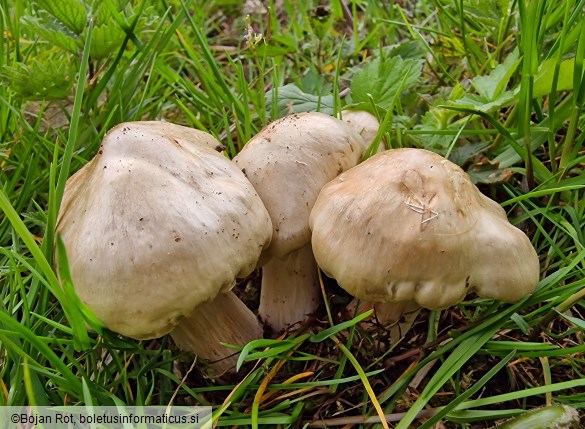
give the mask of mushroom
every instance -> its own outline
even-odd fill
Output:
[[[471,291],[483,297],[509,302],[517,301],[534,290],[539,278],[539,259],[527,236],[508,222],[505,212],[496,202],[481,194],[461,168],[437,154],[421,149],[396,149],[377,154],[328,183],[322,188],[310,216],[313,252],[321,269],[352,295],[361,299],[391,304],[384,311],[386,321],[397,321],[403,311],[417,305],[432,309],[440,309],[457,304]]]
[[[376,117],[367,111],[357,110],[343,110],[341,113],[341,119],[355,128],[360,134],[368,145],[372,143],[378,132],[380,125]],[[383,146],[382,144],[381,150],[383,150]]]
[[[319,301],[320,291],[318,280],[318,270],[311,249],[309,223],[309,214],[321,187],[336,176],[359,162],[366,148],[363,138],[347,123],[325,114],[313,112],[294,114],[280,119],[270,124],[248,142],[234,160],[254,186],[271,216],[273,228],[273,237],[270,246],[264,250],[261,257],[262,275],[259,315],[273,330],[278,331],[305,319],[306,315],[314,311]]]
[[[244,277],[254,270],[262,250],[270,241],[272,230],[270,218],[255,190],[238,168],[220,153],[222,147],[210,134],[173,124],[153,121],[120,124],[107,133],[96,156],[68,180],[56,228],[66,247],[74,286],[79,297],[90,307],[101,322],[111,330],[135,339],[157,338],[169,332],[179,347],[193,352],[203,359],[218,360],[234,353],[219,342],[242,344],[263,336],[263,330],[256,316],[230,290],[238,277]],[[234,357],[217,363],[214,369],[219,372],[230,369],[236,361]]]

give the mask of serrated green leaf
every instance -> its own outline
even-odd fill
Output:
[[[403,92],[413,87],[417,82],[421,72],[421,66],[422,64],[420,60],[408,59],[404,60],[399,57],[391,57],[383,61],[379,57],[365,65],[363,69],[356,73],[351,84],[351,97],[353,103],[368,102],[372,99],[377,105],[386,110],[392,106],[393,100],[397,92]]]
[[[110,7],[114,7],[110,1],[103,1],[94,3],[92,13],[92,17],[94,25],[94,28],[101,26],[109,22],[112,18],[112,14],[110,11]]]
[[[90,57],[97,59],[101,59],[106,57],[117,50],[123,42],[126,36],[126,34],[115,21],[111,20],[110,22],[101,26],[95,26],[93,30],[90,51]]]
[[[329,95],[319,96],[305,93],[294,84],[288,84],[277,89],[277,97],[278,113],[279,117],[289,114],[303,112],[318,111],[332,115],[334,108],[334,102],[333,95]],[[272,98],[273,90],[269,90],[266,94],[267,112],[271,111],[273,102]]]
[[[75,34],[71,32],[68,28],[62,25],[58,22],[52,19],[43,19],[44,12],[40,12],[38,17],[26,16],[22,18],[22,23],[26,30],[32,34],[34,34],[44,40],[65,50],[76,54],[80,48],[79,40]]]
[[[520,63],[518,51],[515,50],[511,53],[510,53],[503,63],[495,67],[488,75],[475,77],[471,82],[474,88],[476,89],[480,96],[490,101],[493,101],[501,95],[507,86],[508,82]]]
[[[82,33],[87,23],[87,15],[88,11],[85,6],[84,3],[78,0],[35,0],[35,3],[40,7],[46,11],[72,31],[78,35]]]
[[[505,91],[498,97],[492,100],[479,95],[469,94],[465,95],[463,98],[448,103],[449,106],[472,109],[487,113],[490,113],[512,104],[516,98],[515,92],[511,91]]]
[[[34,59],[31,64],[17,63],[12,66],[5,66],[0,69],[0,82],[4,82],[8,87],[21,97],[30,100],[65,99],[70,93],[73,81],[73,71],[71,67],[67,62],[56,59],[42,60]]]

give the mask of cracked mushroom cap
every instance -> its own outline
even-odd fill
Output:
[[[189,128],[162,122],[133,122],[118,125],[107,133],[97,155],[86,165],[68,180],[58,220],[57,229],[66,246],[73,281],[78,295],[108,328],[127,336],[140,339],[155,338],[171,331],[180,317],[188,315],[201,303],[211,300],[219,293],[231,289],[236,277],[246,276],[254,269],[262,249],[269,244],[272,228],[268,214],[256,192],[239,169],[219,152],[221,145],[209,134]]]
[[[289,115],[273,122],[251,139],[234,159],[260,195],[271,217],[273,225],[273,238],[265,256],[269,258],[273,256],[280,258],[310,242],[310,231],[308,225],[310,211],[322,186],[342,172],[355,165],[359,162],[366,148],[366,143],[356,130],[347,123],[322,113],[312,112]]]
[[[445,308],[461,301],[469,291],[484,297],[512,303],[531,293],[536,287],[539,277],[539,260],[527,236],[508,222],[505,212],[497,203],[481,194],[462,169],[439,155],[420,149],[397,149],[378,154],[334,179],[321,190],[310,217],[313,250],[319,266],[353,296],[371,301],[391,302],[412,300],[429,309]]]

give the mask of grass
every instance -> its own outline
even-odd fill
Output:
[[[585,0],[525,1],[420,0],[415,2],[338,1],[319,9],[313,2],[271,1],[245,18],[244,2],[171,0],[134,5],[133,14],[108,4],[111,18],[77,34],[74,53],[36,35],[22,18],[40,13],[29,3],[0,0],[2,43],[0,47],[0,201],[0,397],[0,405],[43,404],[212,404],[217,426],[325,427],[374,424],[382,413],[392,428],[431,427],[440,421],[448,427],[484,427],[537,406],[559,403],[585,409],[585,283],[584,117]],[[471,298],[453,309],[421,313],[411,330],[391,348],[387,331],[343,312],[348,296],[325,278],[326,305],[311,320],[281,338],[250,343],[241,355],[242,366],[236,376],[219,382],[207,378],[189,355],[180,353],[168,339],[138,342],[108,332],[86,332],[87,314],[78,310],[66,274],[53,272],[54,227],[65,180],[95,154],[105,131],[119,122],[160,118],[207,131],[222,141],[233,157],[246,141],[270,121],[297,108],[333,112],[352,103],[375,112],[384,124],[378,138],[388,147],[423,147],[448,156],[467,170],[483,192],[504,206],[511,221],[528,234],[541,259],[541,280],[535,293],[514,305]],[[99,58],[90,49],[108,24],[123,30],[120,40]],[[408,79],[391,66],[397,55],[412,66],[413,79]],[[378,69],[383,80],[371,78]],[[22,62],[34,73],[18,68]]]

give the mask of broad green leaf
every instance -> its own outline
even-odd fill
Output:
[[[324,96],[333,92],[333,87],[331,83],[327,81],[325,77],[315,69],[310,69],[301,77],[297,83],[301,91],[305,93]]]
[[[39,11],[39,17],[26,16],[22,18],[22,22],[27,31],[69,52],[76,53],[80,50],[79,40],[76,34],[72,32],[66,27],[56,21],[42,18],[46,13]]]
[[[473,27],[477,27],[481,25],[496,31],[503,18],[509,16],[510,10],[510,0],[462,0],[462,6],[465,12],[466,19],[471,23]],[[455,14],[456,4],[460,2],[450,2],[451,4],[450,10]]]
[[[74,73],[70,66],[66,61],[62,61],[55,59],[50,59],[42,61],[35,59],[29,65],[22,63],[17,63],[13,66],[5,66],[0,69],[0,81],[5,83],[19,96],[29,100],[65,99],[70,93],[73,81]]]
[[[278,116],[280,117],[289,114],[303,112],[318,111],[329,114],[333,114],[334,100],[332,95],[319,96],[305,93],[294,84],[288,84],[277,89],[277,94]],[[266,109],[268,113],[272,110],[272,102],[273,90],[266,92]]]
[[[466,171],[474,184],[480,183],[489,184],[498,184],[507,182],[513,175],[512,169],[503,169],[495,168],[489,164],[485,169],[479,169],[473,168],[473,166]]]
[[[84,3],[79,0],[35,0],[35,3],[59,21],[76,34],[81,34],[85,27],[87,22],[87,17],[88,11],[85,6]]]
[[[488,113],[496,111],[513,103],[516,98],[516,94],[511,91],[505,91],[495,99],[491,100],[482,96],[472,94],[468,94],[458,100],[449,103],[448,105],[451,106],[472,109]]]
[[[419,59],[424,58],[428,51],[423,43],[419,40],[412,40],[401,43],[397,46],[391,49],[388,56],[395,57],[400,57],[403,59]]]
[[[516,101],[520,88],[519,86],[513,90],[501,92],[494,100],[484,96],[478,96],[469,94],[450,104],[455,106],[473,108],[487,113],[510,105]],[[546,96],[551,93],[555,62],[553,59],[543,61],[540,67],[539,71],[534,80],[533,95],[534,98]],[[574,57],[562,62],[560,66],[559,74],[556,91],[572,90],[573,85]],[[481,91],[487,91],[490,89],[488,85],[490,79],[486,78],[489,81],[480,81],[483,86]],[[475,87],[477,78],[473,82]]]
[[[379,58],[374,59],[373,61],[365,65],[363,69],[356,73],[351,84],[351,97],[353,103],[369,103],[371,99],[380,107],[387,110],[392,104],[395,96],[397,92],[403,92],[408,90],[415,86],[418,81],[421,71],[422,62],[420,60],[408,59],[404,60],[399,57],[391,57],[383,61]]]
[[[509,79],[516,69],[519,62],[515,53],[509,55],[505,62],[494,69],[490,75],[477,77],[471,82],[480,95],[468,94],[460,99],[447,103],[451,106],[473,109],[487,113],[497,111],[514,103],[517,99],[520,87],[505,91]],[[544,60],[534,81],[533,98],[546,96],[551,93],[555,63],[554,59]],[[573,85],[574,57],[561,62],[556,91],[572,90]]]
[[[515,50],[511,53],[510,53],[503,63],[497,66],[486,76],[476,76],[471,82],[474,88],[476,89],[480,96],[490,101],[498,99],[505,89],[510,78],[516,70],[520,61],[518,51]]]
[[[539,68],[538,74],[534,77],[533,97],[542,97],[548,95],[552,90],[553,78],[556,60],[554,59],[549,59],[542,62]],[[560,91],[573,90],[573,80],[575,59],[574,57],[561,62],[559,72],[556,90]]]
[[[97,59],[101,59],[106,57],[118,49],[122,44],[126,36],[126,34],[120,26],[115,21],[111,20],[108,23],[103,25],[94,27],[91,42],[90,56]]]

